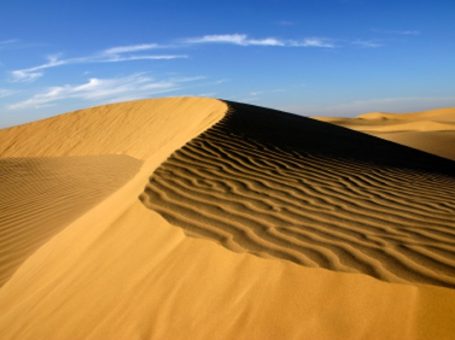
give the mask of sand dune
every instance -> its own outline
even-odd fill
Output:
[[[233,111],[217,125],[191,141],[157,169],[142,198],[146,205],[159,212],[173,224],[184,227],[190,234],[207,237],[219,241],[232,250],[247,251],[260,256],[282,258],[307,266],[350,272],[361,272],[387,281],[404,282],[416,282],[455,287],[455,179],[448,174],[455,174],[455,164],[396,145],[363,135],[307,119],[231,103]],[[326,139],[321,146],[321,135]]]
[[[356,118],[316,117],[315,118],[322,121],[328,122],[373,135],[385,139],[443,157],[455,160],[455,126],[455,108],[446,108],[420,112],[403,114],[396,114],[375,112],[360,115]]]
[[[0,286],[7,280],[22,262],[38,248],[77,217],[98,203],[130,179],[139,168],[141,163],[129,156],[110,156],[61,157],[49,158],[6,158],[0,159],[0,179],[1,183],[0,200]]]
[[[8,193],[1,200],[2,211],[18,224],[1,225],[15,242],[6,253],[16,266],[0,290],[0,339],[182,339],[190,337],[197,339],[449,339],[455,334],[454,243],[454,162],[330,124],[251,106],[199,98],[177,98],[124,103],[88,109],[0,131],[0,148]],[[20,219],[62,221],[53,225],[35,223],[29,232]],[[22,255],[12,250],[34,243],[34,248]],[[19,183],[17,169],[26,168],[26,181]],[[77,202],[64,215],[66,199]]]
[[[0,130],[0,157],[36,157],[77,156],[119,154],[126,155],[142,160],[148,160],[159,156],[164,153],[166,158],[171,152],[202,132],[221,118],[227,109],[225,104],[217,100],[201,98],[173,98],[164,99],[136,101],[102,106],[77,111],[39,121]]]
[[[188,100],[178,98],[167,100],[141,101],[133,104],[125,103],[97,107],[6,129],[0,130],[0,173],[1,179],[0,206],[0,286],[28,256],[55,234],[130,180],[138,173],[144,160],[150,162],[144,168],[146,172],[153,170],[153,164],[159,164],[168,154],[205,129],[206,125],[224,112],[225,105],[215,100],[201,99]],[[175,117],[174,121],[161,113],[171,110]]]

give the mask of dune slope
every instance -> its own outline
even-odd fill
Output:
[[[0,287],[9,278],[23,261],[53,236],[133,179],[138,183],[145,180],[147,174],[173,151],[221,117],[226,110],[226,105],[216,100],[204,99],[175,98],[171,99],[137,101],[90,108],[27,124],[0,130]],[[136,198],[133,194],[126,202],[132,202]]]
[[[447,218],[453,208],[451,197],[445,198],[452,182],[453,163],[335,126],[266,109],[207,99],[178,98],[125,103],[84,110],[0,132],[2,152],[15,157],[60,157],[74,155],[83,157],[112,154],[134,157],[143,164],[139,170],[124,184],[52,236],[26,259],[0,289],[0,338],[5,339],[264,339],[449,339],[455,332],[455,293],[447,276],[453,257],[450,222]],[[395,270],[393,264],[399,251],[380,256],[383,252],[413,242],[413,251],[403,253],[402,262],[430,263],[428,272],[400,266]],[[366,270],[355,261],[362,263],[368,258],[373,268],[383,266],[388,277]],[[411,206],[403,197],[409,195],[411,183],[417,186]],[[420,244],[431,249],[417,260],[415,255]],[[426,226],[415,225],[414,213],[427,220]],[[380,191],[385,181],[390,193]],[[432,203],[425,199],[427,194],[438,201]],[[22,136],[27,131],[32,141]],[[41,131],[55,131],[48,136]],[[367,144],[367,150],[358,147]]]
[[[113,156],[64,157],[46,158],[0,158],[0,286],[10,277],[20,264],[38,248],[72,221],[90,208],[94,206],[133,177],[142,163],[128,156]]]
[[[143,100],[99,106],[77,111],[22,125],[0,130],[0,157],[35,157],[78,156],[119,154],[126,155],[142,160],[155,159],[159,156],[166,158],[171,149],[180,147],[189,140],[219,120],[227,109],[225,104],[217,100],[205,98],[166,98],[162,99]]]
[[[212,242],[186,237],[180,228],[170,225],[155,212],[136,202],[112,223],[102,226],[97,224],[89,230],[83,225],[67,228],[26,262],[9,282],[0,291],[0,334],[2,339],[160,339],[243,339],[247,340],[304,339],[450,339],[455,331],[455,291],[432,286],[421,286],[386,283],[364,275],[342,273],[300,266],[288,261],[265,259],[245,253],[237,254]]]
[[[455,163],[365,135],[309,119],[232,103],[232,111],[222,121],[187,144],[157,169],[142,197],[146,205],[161,213],[173,224],[184,227],[191,234],[213,239],[236,251],[247,251],[260,256],[282,258],[304,265],[348,272],[361,272],[387,281],[404,282],[416,282],[455,287],[455,176]]]
[[[427,111],[403,114],[398,114],[382,113],[378,112],[363,114],[355,118],[315,117],[316,119],[335,124],[366,133],[401,144],[405,145],[430,153],[450,159],[455,160],[455,126],[455,108],[446,108]]]

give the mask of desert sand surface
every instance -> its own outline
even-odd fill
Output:
[[[139,161],[127,156],[112,155],[110,156],[96,156],[41,158],[0,158],[0,179],[1,183],[0,200],[0,242],[1,248],[0,277],[1,286],[22,262],[55,234],[80,215],[95,205],[129,180],[141,165]]]
[[[320,116],[314,118],[323,121],[328,122],[373,135],[385,139],[443,157],[455,160],[455,108],[444,108],[412,113],[399,114],[375,112],[363,114],[355,118],[324,117]]]
[[[1,269],[4,282],[0,289],[0,339],[231,339],[451,339],[455,333],[455,162],[328,123],[248,105],[203,98],[172,98],[121,103],[86,109],[0,131],[1,183]]]

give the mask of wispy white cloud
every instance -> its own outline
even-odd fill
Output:
[[[12,90],[0,88],[0,98],[4,98],[12,95],[16,93],[17,92]]]
[[[232,97],[228,98],[231,100],[245,103],[249,103],[264,102],[264,100],[268,102],[273,95],[273,94],[286,92],[286,90],[282,88],[275,88],[277,89],[255,90],[251,91],[242,95],[236,95]]]
[[[187,55],[161,54],[154,55],[146,54],[135,54],[138,52],[148,51],[154,49],[161,48],[161,46],[157,44],[140,44],[138,45],[131,45],[111,47],[93,55],[80,57],[62,59],[57,55],[49,56],[46,63],[27,68],[14,70],[11,73],[12,81],[17,82],[31,82],[43,76],[44,70],[71,64],[104,63],[125,62],[129,61],[150,60],[169,60],[187,58]]]
[[[409,35],[416,36],[421,34],[421,32],[417,30],[404,30],[402,31],[395,31],[394,33],[402,35]]]
[[[243,46],[282,46],[285,44],[278,39],[272,37],[260,39],[253,39],[249,38],[246,34],[223,34],[219,35],[206,35],[199,37],[185,39],[185,42],[191,44],[221,43],[227,44],[231,44]]]
[[[42,47],[47,45],[46,44],[34,42],[35,43],[25,42],[19,39],[13,38],[15,39],[12,39],[0,40],[0,50],[18,50],[28,48]]]
[[[6,50],[17,49],[21,44],[19,39],[7,39],[5,40],[0,40],[0,50]]]
[[[160,48],[160,45],[152,43],[148,43],[146,44],[128,45],[109,48],[103,51],[103,54],[108,55],[117,55],[125,53],[144,51],[154,49]]]
[[[380,29],[372,29],[371,31],[376,33],[389,34],[399,35],[408,36],[417,36],[421,34],[421,31],[417,30],[398,30]]]
[[[79,84],[69,84],[51,87],[42,92],[36,94],[27,99],[9,105],[7,108],[11,110],[28,109],[35,109],[54,105],[65,100],[74,99],[91,102],[95,102],[101,100],[105,102],[122,100],[126,98],[131,99],[148,97],[154,95],[180,90],[184,87],[186,83],[193,82],[204,78],[205,77],[198,77],[172,78],[163,80],[157,80],[146,74],[139,73],[123,77],[111,78],[90,78],[85,83]]]
[[[0,46],[4,46],[13,44],[18,42],[20,40],[16,39],[9,39],[5,40],[0,40]]]
[[[285,89],[277,88],[279,89],[263,90],[258,90],[249,92],[248,95],[252,97],[256,97],[264,94],[281,93],[286,92]]]
[[[356,40],[351,43],[354,45],[365,48],[376,48],[383,47],[384,45],[375,41],[371,40]]]
[[[117,55],[110,58],[102,58],[97,60],[95,59],[84,62],[85,63],[94,63],[98,62],[98,63],[121,62],[129,61],[150,60],[165,60],[184,59],[189,57],[186,55],[174,55],[170,54],[168,55],[133,55],[127,56]]]
[[[246,34],[234,33],[236,34],[207,35],[185,39],[184,42],[190,44],[230,44],[242,46],[261,46],[284,47],[311,47],[330,48],[334,48],[335,44],[328,39],[312,37],[299,40],[290,40],[280,39],[273,37],[259,38],[261,39],[251,38]]]
[[[36,66],[24,69],[20,69],[11,71],[11,74],[13,81],[22,82],[28,82],[36,80],[42,76],[45,69],[57,67],[63,65],[68,64],[69,60],[62,60],[57,56],[48,56],[46,63]]]
[[[328,39],[322,38],[312,37],[314,38],[306,38],[302,40],[298,41],[294,40],[288,41],[288,46],[297,47],[309,47],[330,48],[335,48],[336,46],[332,41]]]
[[[247,34],[233,33],[235,34],[216,34],[184,39],[178,43],[173,45],[163,45],[152,43],[147,43],[116,46],[108,48],[87,56],[78,57],[62,58],[61,55],[54,55],[48,56],[46,62],[32,67],[17,69],[10,71],[11,81],[16,82],[31,82],[36,80],[43,76],[46,70],[67,65],[97,63],[109,63],[154,60],[170,60],[188,58],[187,54],[149,54],[148,51],[169,48],[182,48],[190,44],[228,44],[242,46],[286,47],[327,48],[334,48],[338,47],[332,39],[320,37],[307,37],[300,39],[283,39],[274,37],[256,38],[249,37]],[[359,41],[351,42],[353,44],[365,47],[378,47],[381,45],[372,41]],[[0,41],[0,45],[16,42],[15,38],[8,40]]]
[[[295,26],[296,24],[295,22],[288,20],[282,20],[277,22],[277,24],[280,26]]]

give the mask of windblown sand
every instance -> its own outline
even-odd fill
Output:
[[[173,98],[122,103],[87,109],[0,131],[0,242],[2,246],[0,256],[0,339],[232,339],[451,339],[455,333],[455,162],[330,124],[262,108],[204,98]]]

